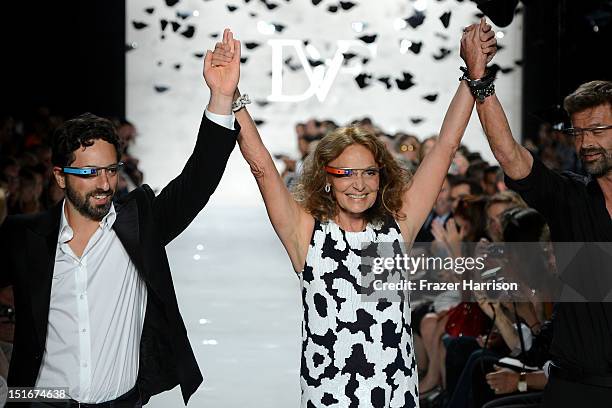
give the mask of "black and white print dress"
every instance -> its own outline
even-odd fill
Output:
[[[399,252],[403,250],[403,240],[397,223],[391,218],[379,225],[368,224],[364,232],[345,232],[336,223],[316,221],[304,268],[300,276],[303,304],[301,382],[301,408],[326,407],[369,408],[409,408],[418,407],[418,379],[410,322],[410,305],[407,297],[397,301],[364,301],[360,294],[363,265],[361,261],[362,243],[391,243]]]

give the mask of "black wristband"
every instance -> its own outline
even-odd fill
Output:
[[[458,79],[461,81],[465,81],[470,89],[471,93],[475,96],[478,101],[481,102],[487,97],[493,95],[495,92],[494,81],[496,77],[495,75],[495,71],[488,68],[486,69],[485,74],[482,78],[473,80],[469,78],[467,68],[463,67],[459,67],[464,74]]]

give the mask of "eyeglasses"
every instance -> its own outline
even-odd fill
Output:
[[[63,167],[62,170],[63,173],[75,175],[81,177],[88,178],[92,178],[98,176],[102,171],[106,172],[107,176],[115,176],[120,169],[123,168],[124,164],[123,162],[118,162],[120,163],[113,164],[106,167]]]
[[[325,166],[325,171],[329,174],[334,176],[338,178],[345,179],[356,177],[360,173],[366,179],[372,179],[378,176],[382,170],[382,167],[373,167],[361,169],[351,168],[340,168],[329,166]]]
[[[564,133],[570,136],[578,138],[579,137],[583,137],[586,132],[590,132],[592,134],[597,137],[603,134],[607,129],[612,129],[612,125],[603,125],[599,126],[585,128],[567,128],[563,130]]]
[[[400,147],[400,151],[403,152],[408,152],[406,151],[412,152],[416,150],[416,146],[412,144],[402,144]]]

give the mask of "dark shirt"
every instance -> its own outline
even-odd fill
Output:
[[[509,188],[518,192],[529,205],[541,213],[549,225],[552,241],[559,244],[554,245],[556,258],[569,257],[559,249],[562,245],[567,248],[566,242],[588,243],[593,242],[606,242],[609,249],[612,238],[612,220],[607,210],[604,196],[599,185],[595,179],[567,172],[559,174],[549,169],[536,156],[530,174],[522,180],[512,180],[506,174],[505,181]],[[592,375],[612,374],[612,302],[574,302],[572,303],[560,303],[557,308],[551,352],[556,362]],[[577,265],[587,265],[578,268],[580,275],[568,276],[562,275],[563,280],[582,294],[588,294],[587,299],[591,300],[595,297],[600,300],[608,296],[612,286],[612,258],[606,252],[593,250],[594,245],[589,245],[572,255]]]

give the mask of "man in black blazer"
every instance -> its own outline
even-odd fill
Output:
[[[48,386],[67,387],[72,403],[103,404],[114,401],[116,406],[139,406],[148,402],[151,396],[180,385],[185,404],[202,382],[202,377],[188,339],[178,306],[166,253],[164,247],[184,230],[205,205],[219,183],[239,130],[237,123],[221,123],[220,118],[232,118],[232,98],[238,82],[240,53],[239,48],[231,63],[224,67],[212,66],[210,51],[205,58],[204,75],[211,97],[200,127],[195,147],[182,172],[157,195],[146,185],[136,189],[115,204],[112,199],[117,187],[119,148],[116,132],[108,120],[87,114],[66,122],[56,135],[53,148],[54,173],[56,181],[65,192],[66,199],[47,212],[32,215],[7,217],[0,230],[0,286],[13,285],[16,315],[14,345],[8,378],[8,387],[33,387]]]

